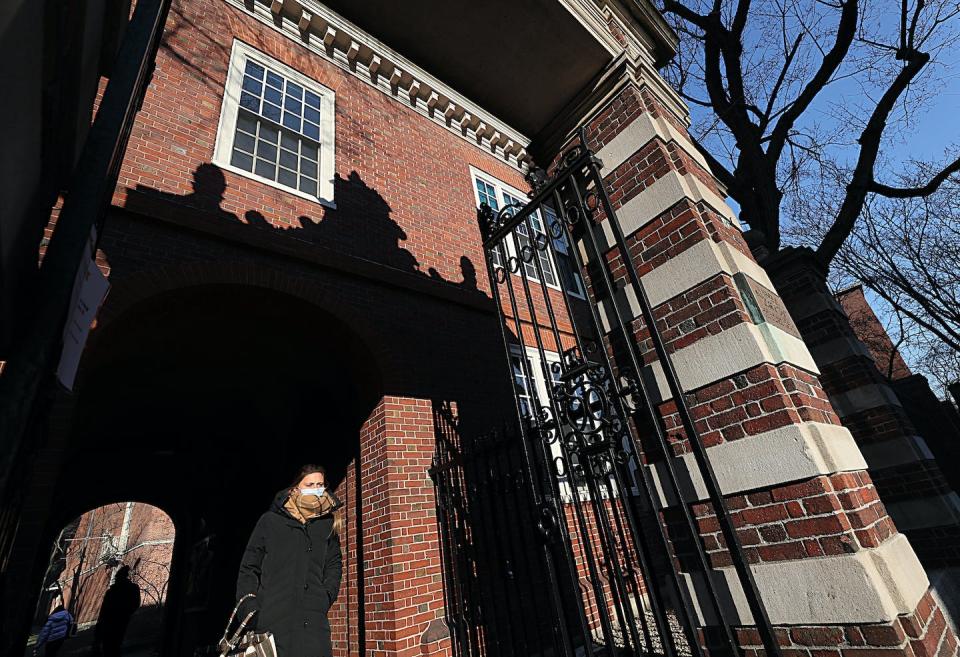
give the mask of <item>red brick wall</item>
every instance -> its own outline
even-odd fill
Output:
[[[892,379],[904,378],[912,374],[898,350],[893,344],[887,332],[866,299],[862,287],[858,286],[839,292],[836,297],[850,320],[851,327],[858,339],[867,346],[880,372],[885,375],[890,371]]]
[[[171,518],[160,509],[146,504],[132,503],[125,547],[122,538],[126,502],[104,506],[84,513],[71,540],[65,542],[66,552],[65,568],[59,579],[65,603],[81,624],[95,622],[98,617],[103,596],[109,586],[112,573],[120,565],[131,566],[130,578],[141,590],[142,606],[162,605],[166,599],[175,532]]]

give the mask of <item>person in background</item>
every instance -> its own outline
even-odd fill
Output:
[[[49,657],[55,657],[68,636],[74,620],[72,616],[60,603],[49,616],[40,632],[36,645],[33,650],[33,656],[41,655],[41,650],[45,647],[44,656]]]
[[[94,635],[94,644],[103,657],[119,657],[124,636],[131,617],[141,604],[141,593],[139,587],[129,579],[130,571],[129,566],[124,565],[117,572],[114,584],[105,593]]]

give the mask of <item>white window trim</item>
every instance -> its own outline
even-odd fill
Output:
[[[476,179],[479,179],[495,188],[498,194],[504,191],[521,200],[527,198],[527,194],[501,181],[497,178],[475,167],[470,164],[471,182],[476,207],[479,207],[480,203],[479,193],[476,186]],[[521,262],[520,268],[528,280],[562,292],[565,291],[573,298],[585,300],[585,295],[573,290],[562,288],[562,279],[556,259],[553,255],[552,250],[548,249],[547,253],[550,260],[554,276],[557,281],[556,285],[539,279],[526,273],[526,269]],[[508,257],[516,255],[513,243],[508,241],[504,244]],[[549,228],[546,223],[545,217],[541,216],[540,220],[549,239],[550,237]],[[503,200],[498,198],[498,204]],[[570,244],[571,249],[575,248]]]
[[[292,68],[235,38],[232,48],[212,163],[223,169],[333,209],[337,208],[334,197],[335,145],[335,95],[334,91],[305,76]],[[230,164],[239,107],[239,101],[245,66],[248,57],[262,63],[307,89],[319,95],[320,99],[320,155],[318,189],[319,197],[314,196]]]

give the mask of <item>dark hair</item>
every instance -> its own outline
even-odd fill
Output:
[[[327,478],[326,470],[323,466],[315,464],[306,464],[299,468],[298,472],[289,485],[290,489],[296,487],[304,477],[311,474],[318,473],[324,476],[325,483]]]

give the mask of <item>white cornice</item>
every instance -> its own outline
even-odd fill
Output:
[[[472,102],[369,34],[315,0],[224,0],[229,4],[250,14],[264,24],[282,33],[288,38],[401,103],[478,147],[482,148],[523,171],[532,161],[527,151],[530,139],[476,104]]]

